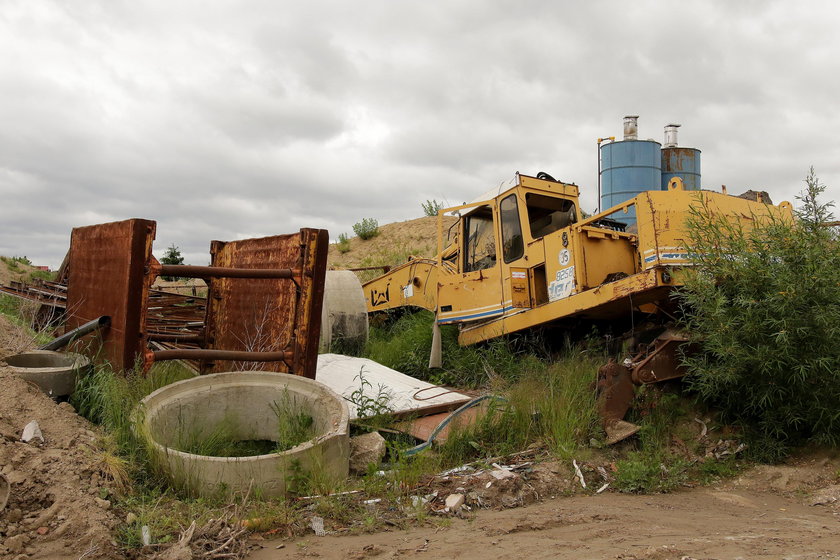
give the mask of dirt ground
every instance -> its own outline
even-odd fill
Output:
[[[473,511],[462,518],[432,517],[422,528],[374,534],[311,536],[294,541],[258,541],[259,550],[252,553],[251,560],[272,560],[290,558],[348,559],[409,557],[474,559],[501,558],[541,558],[651,560],[790,558],[795,559],[840,559],[840,486],[836,486],[838,461],[822,458],[802,460],[787,466],[757,468],[732,481],[713,487],[694,488],[664,495],[631,495],[607,492],[599,495],[551,498],[522,508]]]
[[[327,523],[328,535],[319,538],[313,534],[293,540],[272,540],[253,535],[250,560],[293,558],[357,559],[378,557],[477,558],[606,558],[615,559],[840,558],[840,458],[837,453],[796,459],[787,465],[755,467],[736,479],[710,487],[689,489],[665,495],[628,495],[607,491],[598,495],[561,496],[570,493],[576,482],[550,463],[535,464],[530,475],[487,484],[490,478],[475,478],[468,484],[458,475],[434,487],[443,492],[436,502],[465,485],[467,494],[480,497],[487,509],[476,507],[460,511],[459,515],[431,514],[416,528],[360,535],[357,528],[341,531]],[[122,521],[115,513],[109,499],[112,488],[103,466],[97,430],[65,404],[57,404],[0,366],[0,469],[11,485],[10,503],[0,514],[0,559],[108,559],[125,557],[113,540]],[[0,357],[8,355],[10,346],[19,346],[19,332],[0,314]],[[45,443],[20,442],[21,431],[30,420],[37,420],[46,439]],[[590,472],[591,482],[599,480],[596,470]]]
[[[12,373],[0,362],[0,471],[7,479],[11,489],[8,506],[0,513],[0,558],[21,559],[79,559],[120,558],[113,541],[112,531],[120,523],[111,509],[109,482],[103,472],[95,428],[76,414],[68,404],[58,405],[36,388]],[[10,354],[9,347],[20,347],[19,332],[0,314],[0,359]],[[37,421],[45,441],[21,442],[23,427],[33,420]]]

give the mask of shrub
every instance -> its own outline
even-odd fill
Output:
[[[372,218],[365,218],[360,222],[353,225],[353,230],[360,239],[366,240],[375,237],[379,232],[377,220]]]
[[[686,380],[701,398],[720,409],[727,420],[742,424],[752,436],[751,454],[758,459],[775,460],[785,455],[789,446],[808,439],[831,445],[840,444],[840,332],[840,246],[836,230],[820,225],[831,220],[830,207],[818,200],[824,189],[811,167],[795,221],[779,215],[755,224],[750,231],[719,217],[708,206],[697,207],[689,218],[690,247],[697,265],[687,273],[685,289],[679,294],[688,328],[703,351],[687,358],[690,373]]]
[[[423,203],[420,204],[422,208],[425,216],[437,216],[439,211],[444,207],[442,202],[433,199],[431,200],[427,200]]]
[[[349,239],[346,233],[343,233],[338,236],[337,249],[341,254],[346,253],[350,251],[350,244]]]

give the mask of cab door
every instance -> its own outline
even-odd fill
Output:
[[[472,208],[463,216],[459,225],[459,246],[458,273],[439,277],[438,306],[438,320],[440,324],[473,322],[501,316],[504,312],[500,265],[499,246],[497,238],[496,205],[493,201]]]

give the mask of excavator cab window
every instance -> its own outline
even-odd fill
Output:
[[[500,208],[501,231],[502,237],[504,262],[509,263],[522,257],[524,252],[524,246],[518,210],[516,194],[512,194],[501,201]]]
[[[567,199],[536,194],[529,192],[526,196],[526,205],[532,238],[537,239],[555,231],[569,226],[577,221],[576,210],[574,202]]]
[[[490,268],[496,265],[496,246],[493,231],[493,219],[492,212],[489,206],[482,206],[465,217],[465,228],[464,265],[463,272],[469,272]]]

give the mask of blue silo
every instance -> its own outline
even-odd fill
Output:
[[[601,168],[600,172],[601,186],[600,207],[602,211],[632,198],[644,191],[659,190],[662,180],[662,164],[661,144],[651,140],[637,140],[637,117],[625,117],[624,140],[605,144],[600,147]],[[635,208],[630,208],[627,214],[619,213],[610,218],[632,225],[636,220]]]
[[[700,149],[677,147],[677,129],[680,124],[670,124],[665,127],[665,142],[662,150],[661,163],[662,174],[661,185],[661,190],[667,190],[670,179],[674,177],[681,178],[687,190],[701,190],[701,154]]]

